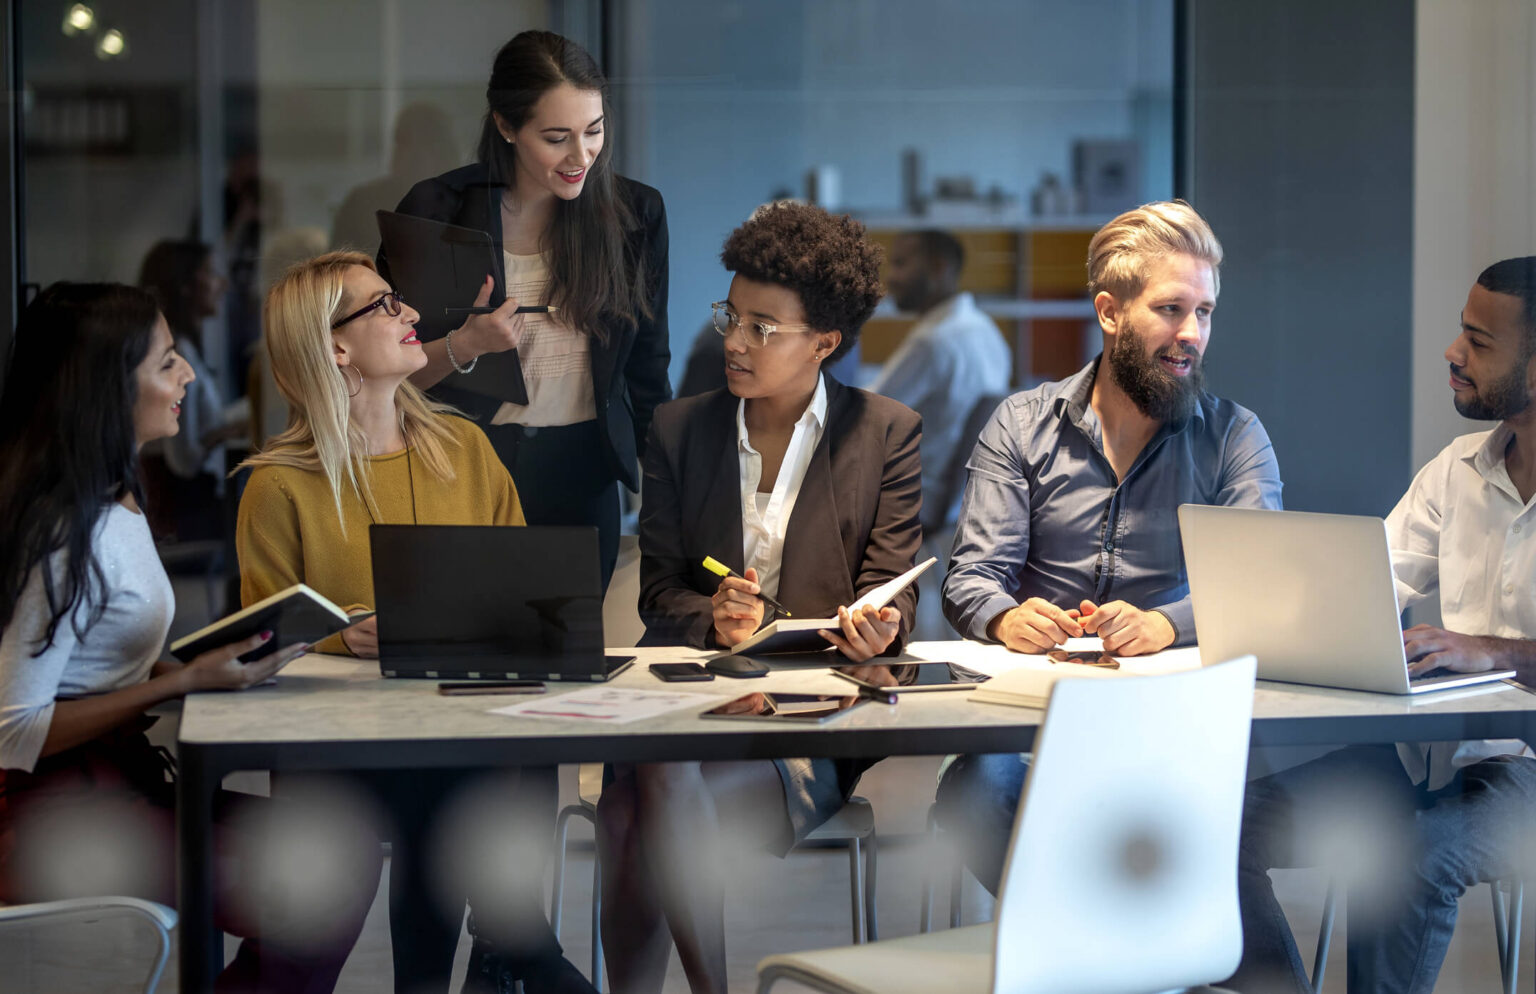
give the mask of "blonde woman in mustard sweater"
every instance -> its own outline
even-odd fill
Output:
[[[413,327],[420,316],[396,295],[364,254],[337,251],[295,265],[267,293],[264,328],[274,380],[292,408],[289,427],[246,463],[253,470],[241,502],[237,528],[243,602],[249,604],[300,581],[351,611],[373,608],[368,532],[370,524],[524,525],[524,517],[513,480],[479,428],[429,400],[406,379],[428,363]],[[437,837],[432,816],[482,777],[472,770],[388,771],[360,775],[392,817],[391,923],[396,992],[446,991],[466,899],[477,909],[470,928],[477,934],[466,991],[495,990],[519,978],[528,992],[593,990],[565,959],[541,909],[542,857],[533,851],[504,877],[481,871],[468,880],[435,871],[445,852],[427,850],[429,842],[462,853],[461,843]],[[515,799],[517,824],[496,827],[543,839],[552,825],[555,800],[554,769],[526,769],[502,774],[510,783],[496,793]],[[377,629],[372,618],[315,647],[319,651],[377,657]]]

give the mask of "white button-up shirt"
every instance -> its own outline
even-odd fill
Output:
[[[1523,502],[1507,471],[1504,457],[1513,433],[1502,423],[1491,431],[1458,437],[1418,473],[1409,490],[1386,520],[1400,605],[1404,609],[1438,594],[1444,629],[1461,634],[1517,639],[1536,639],[1536,500]],[[1446,785],[1458,769],[1489,757],[1527,752],[1518,740],[1399,744],[1398,751],[1414,783],[1428,778],[1430,790]]]
[[[750,443],[745,418],[745,398],[739,403],[737,412],[738,448],[745,566],[757,569],[760,588],[770,597],[777,597],[785,537],[792,513],[813,455],[824,431],[828,402],[823,378],[818,376],[817,387],[810,403],[797,422],[770,495],[759,495],[758,490],[762,477],[762,456]]]

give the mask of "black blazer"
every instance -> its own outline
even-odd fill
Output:
[[[826,617],[867,591],[912,567],[921,543],[920,416],[897,401],[840,384],[826,376],[827,424],[803,481],[786,533],[778,597],[796,617]],[[644,483],[640,516],[641,578],[640,613],[647,626],[646,643],[714,647],[711,596],[720,580],[701,566],[705,556],[712,556],[739,572],[745,568],[736,421],[738,398],[722,389],[668,403],[657,409],[644,455]],[[888,653],[897,654],[907,641],[918,597],[915,583],[890,602],[902,613],[901,628]]]
[[[670,357],[667,317],[668,293],[668,232],[663,201],[657,189],[616,176],[616,195],[628,204],[639,225],[629,238],[630,251],[645,264],[652,317],[639,316],[636,328],[612,321],[605,330],[607,343],[591,338],[591,365],[598,422],[604,427],[604,458],[614,477],[632,490],[638,489],[638,456],[644,446],[653,410],[671,396],[668,372]],[[491,236],[495,250],[494,284],[490,304],[495,306],[505,299],[500,201],[504,184],[491,182],[487,165],[475,163],[417,183],[400,202],[397,212],[485,231]],[[482,424],[487,423],[500,405],[496,399],[451,387],[451,377],[432,391]],[[377,261],[381,276],[390,281],[387,257],[381,247]]]

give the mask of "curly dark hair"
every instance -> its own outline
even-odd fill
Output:
[[[755,281],[783,286],[798,293],[809,325],[819,331],[841,331],[842,341],[826,362],[829,366],[853,348],[863,325],[869,318],[884,293],[879,271],[884,251],[864,238],[865,226],[847,215],[832,215],[821,207],[785,202],[764,207],[731,233],[724,245],[720,259],[727,270]]]

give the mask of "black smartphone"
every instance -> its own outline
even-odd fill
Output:
[[[1109,654],[1098,651],[1054,650],[1045,654],[1052,663],[1073,663],[1117,670],[1120,666],[1119,660]]]
[[[438,684],[438,693],[445,696],[468,696],[510,694],[540,694],[546,691],[545,683],[538,681],[519,681],[490,681],[444,682]]]
[[[649,667],[651,674],[666,682],[684,682],[707,681],[715,679],[714,674],[709,672],[700,664],[692,662],[682,663],[663,663],[653,664]]]

